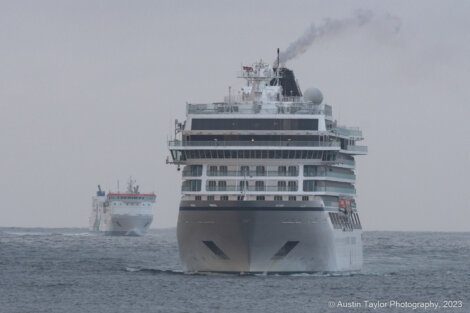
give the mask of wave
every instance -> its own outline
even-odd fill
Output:
[[[160,269],[149,268],[133,267],[126,267],[125,270],[127,272],[141,272],[155,274],[174,274],[181,275],[186,274],[184,271],[180,270]]]
[[[48,232],[28,231],[1,231],[1,234],[7,236],[91,236],[93,235],[87,232],[75,233],[70,233],[64,232],[66,233],[56,232]]]
[[[194,276],[229,276],[264,277],[313,277],[345,277],[368,276],[391,276],[398,274],[394,272],[386,273],[377,273],[355,272],[307,272],[285,273],[280,272],[274,273],[275,272],[257,273],[233,272],[190,272],[181,270],[165,269],[150,268],[138,267],[125,267],[124,271],[132,273],[137,272],[155,274],[187,275]]]

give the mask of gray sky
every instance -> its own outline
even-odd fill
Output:
[[[358,206],[366,230],[470,230],[470,122],[470,1],[301,1],[271,1],[65,1],[0,1],[0,165],[1,181],[0,226],[87,227],[91,199],[97,184],[114,189],[118,178],[123,181],[130,175],[137,178],[143,190],[157,192],[159,203],[153,227],[171,227],[176,225],[181,177],[174,167],[165,165],[167,136],[171,135],[174,118],[184,119],[185,101],[199,102],[221,100],[229,86],[239,86],[235,74],[241,63],[250,63],[261,58],[272,61],[277,47],[284,49],[313,22],[321,22],[323,18],[342,18],[350,16],[357,9],[368,9],[378,16],[390,14],[401,19],[401,31],[395,34],[387,30],[387,25],[370,25],[316,41],[308,51],[287,64],[294,69],[302,90],[312,85],[320,88],[341,124],[363,128],[370,154],[358,159]]]

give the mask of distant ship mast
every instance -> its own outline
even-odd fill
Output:
[[[132,177],[130,177],[127,186],[127,191],[128,193],[139,194],[139,185],[134,185],[136,182],[136,180],[133,180]]]

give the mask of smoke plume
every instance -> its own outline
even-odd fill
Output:
[[[287,49],[281,52],[279,57],[281,64],[290,60],[305,52],[316,39],[333,35],[345,30],[364,26],[374,20],[374,14],[368,10],[358,10],[352,17],[343,19],[334,19],[328,18],[323,21],[323,23],[317,26],[313,22],[302,36],[290,44]],[[386,14],[385,18],[389,22],[393,22],[395,32],[399,31],[399,19]]]

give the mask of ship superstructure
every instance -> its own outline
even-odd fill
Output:
[[[153,193],[140,193],[138,185],[135,185],[135,180],[129,179],[126,192],[111,192],[107,194],[98,185],[98,190],[92,201],[92,210],[89,222],[90,223],[89,230],[97,232],[101,232],[107,235],[121,235],[140,236],[145,234],[149,228],[153,220],[153,216],[155,208],[156,195]]]
[[[182,168],[182,196],[179,211],[177,231],[181,259],[187,271],[246,272],[301,272],[324,271],[354,271],[362,268],[362,229],[355,201],[355,155],[367,154],[367,147],[356,144],[363,139],[361,129],[338,126],[332,115],[332,107],[324,103],[322,93],[316,88],[309,88],[302,94],[293,73],[290,69],[258,61],[251,66],[243,66],[238,76],[247,82],[238,93],[230,93],[223,102],[186,105],[187,118],[184,123],[176,122],[175,139],[169,142],[172,163]]]

